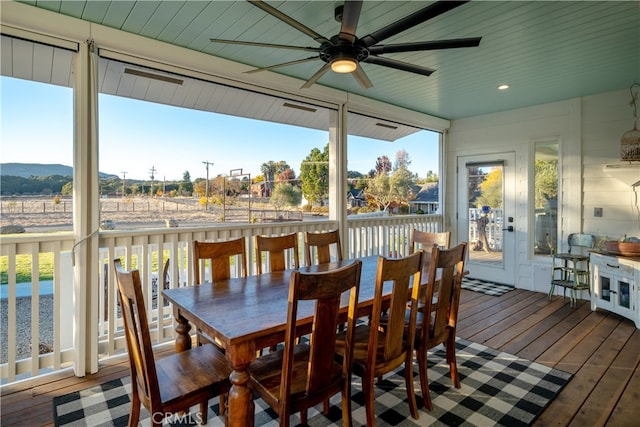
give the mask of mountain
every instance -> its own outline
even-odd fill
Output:
[[[26,178],[38,176],[50,176],[54,175],[67,176],[71,177],[73,173],[72,167],[64,165],[58,164],[16,163],[0,163],[0,176],[14,176]],[[117,178],[117,175],[103,173],[99,173],[99,178]]]

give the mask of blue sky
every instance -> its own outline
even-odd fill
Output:
[[[107,95],[100,95],[99,171],[120,176],[125,172],[127,179],[149,179],[151,169],[155,168],[155,180],[179,180],[187,170],[192,179],[207,176],[204,161],[215,163],[209,168],[209,177],[228,173],[232,169],[240,169],[254,177],[260,173],[260,165],[268,161],[286,161],[299,176],[301,162],[313,148],[323,149],[327,142],[327,132],[168,106]],[[0,155],[2,163],[47,163],[72,165],[73,147],[72,104],[72,89],[3,77],[0,81],[1,108],[0,113],[1,134]],[[429,170],[438,173],[438,134],[424,131],[392,143],[357,137],[348,137],[348,169],[366,173],[374,167],[377,156],[386,155],[393,161],[398,150],[405,148],[412,161],[410,170],[425,178]]]

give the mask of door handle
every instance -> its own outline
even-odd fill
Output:
[[[513,226],[509,226],[506,228],[501,229],[504,231],[512,232],[514,231],[514,227]]]

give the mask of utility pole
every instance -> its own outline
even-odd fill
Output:
[[[126,174],[127,172],[125,171],[123,171],[121,172],[123,176],[122,181],[123,179],[122,186],[122,199],[126,198],[125,197],[125,192]]]
[[[211,166],[215,164],[212,162],[204,161],[201,163],[205,164],[206,168],[206,177],[205,198],[205,203],[206,209],[208,212],[209,186],[209,166]]]
[[[156,171],[155,166],[152,166],[152,168],[150,170],[151,185],[150,190],[150,197],[153,197],[153,190],[155,174]]]

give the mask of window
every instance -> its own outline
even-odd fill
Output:
[[[535,229],[534,254],[548,254],[557,248],[558,202],[559,175],[558,166],[558,157],[559,143],[555,141],[539,141],[535,143],[534,164],[534,215],[535,219],[534,224]]]
[[[100,68],[104,78],[100,84],[99,107],[100,126],[101,222],[119,229],[170,226],[170,220],[184,226],[207,225],[218,222],[251,222],[301,216],[300,208],[309,205],[309,209],[317,209],[326,204],[329,188],[329,167],[328,150],[330,109],[315,105],[113,60],[100,58]]]
[[[378,211],[387,211],[394,214],[421,213],[427,214],[440,213],[439,184],[439,133],[382,119],[354,113],[348,113],[347,126],[349,131],[347,153],[348,184],[349,190],[347,205],[351,214]]]
[[[1,143],[0,148],[2,163],[0,188],[1,218],[0,225],[14,227],[14,231],[37,232],[72,231],[73,128],[73,93],[71,72],[73,51],[2,35],[3,60],[0,84],[2,88],[1,105]]]

